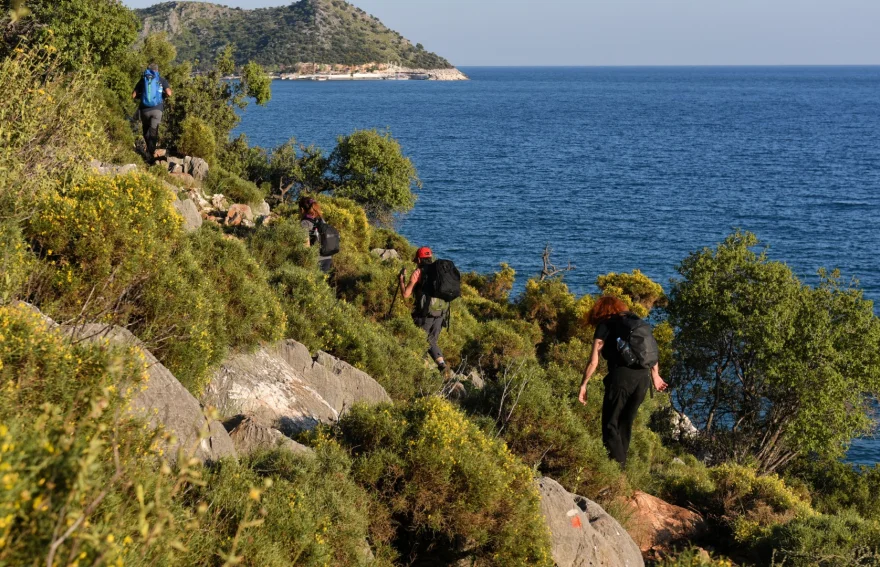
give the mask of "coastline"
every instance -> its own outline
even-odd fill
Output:
[[[269,75],[272,80],[315,81],[359,81],[382,80],[421,80],[444,81],[465,81],[470,80],[468,76],[456,68],[442,69],[391,68],[386,70],[370,72],[338,73],[327,72],[317,73],[274,73]]]

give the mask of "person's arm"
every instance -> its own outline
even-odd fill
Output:
[[[598,368],[600,362],[599,357],[601,351],[604,344],[603,339],[594,339],[589,362],[584,372],[584,378],[580,390],[578,398],[581,403],[586,405],[587,401],[587,385],[589,381]]]
[[[401,273],[400,276],[399,281],[401,292],[404,298],[407,299],[411,297],[414,289],[418,282],[420,275],[420,269],[416,269],[410,277],[409,284],[405,286],[405,273]]]
[[[659,364],[655,364],[651,369],[652,380],[654,388],[658,391],[665,391],[669,385],[661,378],[659,371]]]
[[[163,78],[163,88],[165,97],[172,97],[173,94],[169,84]]]
[[[302,219],[300,223],[301,227],[305,230],[306,235],[305,244],[306,248],[311,248],[311,231],[313,230],[314,224],[308,220]]]

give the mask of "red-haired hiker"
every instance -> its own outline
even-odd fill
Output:
[[[317,244],[320,249],[318,224],[323,218],[320,204],[314,199],[310,197],[304,196],[299,199],[299,204],[301,219],[300,226],[307,232],[306,247],[310,247]],[[319,256],[319,266],[323,273],[328,273],[331,271],[333,264],[332,256]]]
[[[429,345],[428,352],[437,365],[441,373],[447,378],[447,365],[438,344],[438,339],[444,323],[446,310],[449,304],[439,299],[427,296],[423,291],[424,278],[422,268],[433,262],[433,254],[431,249],[427,247],[419,247],[413,259],[417,266],[406,284],[405,272],[401,272],[399,279],[400,290],[404,298],[409,298],[414,295],[415,299],[412,315],[414,323],[426,332]]]
[[[586,404],[587,384],[599,366],[599,355],[606,359],[609,371],[604,379],[605,391],[602,409],[602,431],[603,443],[610,457],[625,467],[633,423],[639,407],[652,384],[659,391],[665,390],[667,385],[660,375],[657,363],[651,369],[630,367],[625,364],[617,347],[617,338],[626,339],[626,330],[620,321],[622,315],[629,313],[626,305],[616,297],[604,296],[595,303],[588,316],[588,323],[595,327],[594,341],[590,358],[579,393],[580,403]]]

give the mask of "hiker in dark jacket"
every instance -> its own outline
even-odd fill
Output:
[[[319,238],[318,223],[324,220],[319,203],[313,197],[300,197],[299,204],[301,219],[300,226],[307,232],[306,247],[310,247],[319,244]],[[319,256],[319,267],[325,273],[329,273],[333,266],[333,261],[332,256]]]
[[[652,386],[661,392],[668,387],[660,376],[657,364],[650,368],[633,368],[626,365],[617,347],[617,338],[624,338],[624,330],[620,321],[621,316],[628,313],[628,308],[621,300],[605,295],[597,301],[588,315],[588,323],[596,328],[590,360],[579,392],[579,401],[585,405],[587,400],[587,384],[599,366],[599,355],[606,359],[609,371],[604,379],[605,391],[602,408],[602,431],[603,443],[610,457],[625,467],[633,424],[639,407]]]
[[[139,114],[142,125],[143,135],[146,145],[147,160],[154,160],[156,148],[158,140],[158,130],[164,113],[164,100],[172,96],[172,92],[168,81],[159,75],[158,65],[154,63],[149,65],[143,76],[134,89],[132,98],[140,100]],[[153,85],[155,80],[155,92],[146,91],[148,85]]]
[[[433,255],[431,249],[427,247],[420,247],[416,252],[414,259],[417,267],[411,275],[407,285],[405,271],[401,272],[399,279],[400,291],[404,298],[416,297],[412,315],[414,323],[426,332],[429,345],[428,352],[437,365],[441,373],[448,378],[448,368],[438,344],[438,340],[445,320],[446,303],[439,299],[429,297],[422,292],[424,282],[422,267],[433,262]]]

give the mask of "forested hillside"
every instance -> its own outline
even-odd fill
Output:
[[[225,45],[233,45],[236,52],[236,63],[255,61],[272,70],[286,70],[298,63],[361,65],[369,63],[393,63],[403,67],[430,69],[451,68],[450,62],[426,50],[419,44],[414,45],[398,33],[385,27],[378,19],[343,0],[300,0],[288,6],[247,10],[200,2],[166,2],[136,12],[143,23],[142,35],[165,31],[182,59],[210,63]]]

